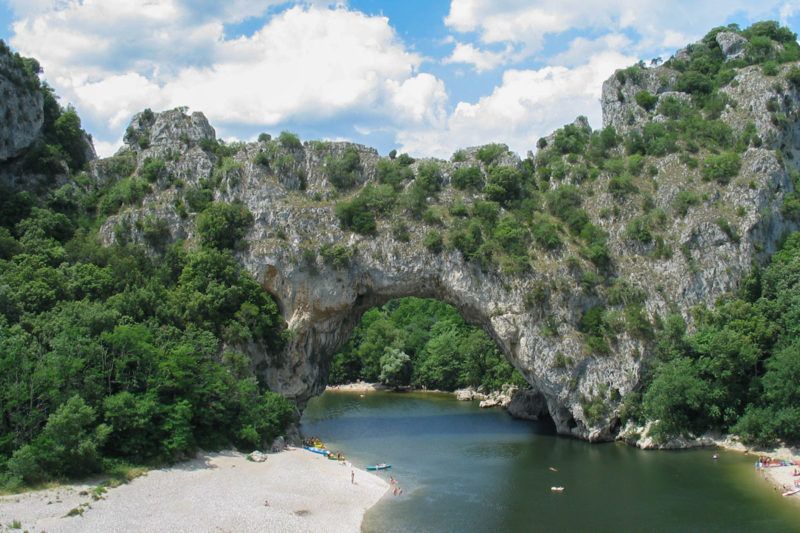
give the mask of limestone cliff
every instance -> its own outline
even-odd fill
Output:
[[[647,175],[635,179],[631,194],[622,197],[615,191],[617,172],[603,166],[589,179],[578,179],[574,171],[581,157],[564,156],[567,173],[536,182],[543,195],[568,183],[577,187],[591,221],[606,233],[610,264],[597,282],[598,270],[582,254],[576,236],[559,229],[564,244],[551,250],[530,242],[523,271],[469,261],[454,246],[426,246],[426,235],[433,229],[463,224],[453,213],[455,203],[473,206],[484,193],[457,190],[449,184],[456,169],[473,165],[485,173],[490,169],[473,148],[459,152],[449,161],[437,161],[443,175],[441,192],[428,199],[440,219],[411,218],[400,208],[378,220],[375,234],[362,235],[343,229],[335,213],[336,202],[353,196],[364,183],[375,183],[380,156],[373,148],[337,142],[291,142],[263,137],[257,142],[221,146],[203,114],[174,110],[161,113],[146,111],[135,116],[125,137],[126,144],[114,158],[93,162],[90,172],[99,183],[112,183],[131,174],[146,177],[153,185],[144,200],[108,218],[101,232],[107,242],[122,238],[146,242],[147,221],[161,220],[171,239],[195,240],[194,218],[200,207],[188,197],[204,190],[216,201],[241,201],[256,218],[239,259],[278,302],[291,336],[284,354],[274,358],[256,346],[248,347],[251,357],[271,388],[297,400],[300,405],[323,390],[330,359],[366,309],[397,297],[412,295],[439,298],[457,307],[469,321],[482,326],[545,401],[559,432],[595,441],[611,438],[616,430],[620,398],[634,390],[651,351],[652,336],[623,326],[609,332],[610,354],[588,347],[581,322],[589,310],[602,306],[624,323],[626,300],[610,296],[622,286],[641,296],[641,319],[651,325],[673,310],[690,320],[693,306],[711,303],[738,284],[754,264],[767,259],[783,235],[797,227],[781,210],[785,197],[795,190],[790,176],[800,145],[796,115],[798,92],[784,77],[791,63],[774,76],[766,76],[758,66],[740,68],[721,92],[728,95],[718,118],[738,136],[753,123],[758,141],[740,146],[740,170],[728,183],[703,180],[697,158],[713,157],[713,150],[643,157]],[[604,124],[624,133],[667,121],[658,104],[671,96],[675,102],[689,102],[690,96],[677,90],[678,71],[669,65],[613,76],[603,86]],[[326,163],[355,150],[359,163],[352,190],[337,192]],[[556,135],[542,140],[536,157],[525,161],[507,152],[491,164],[535,171],[551,160]],[[656,238],[632,240],[630,229],[637,219],[655,213],[659,219]],[[636,100],[642,90],[656,98],[656,105],[642,106]],[[738,44],[722,35],[720,46],[735,55]],[[620,144],[610,149],[610,157],[623,157],[624,149]],[[681,208],[676,206],[686,190],[693,193]],[[574,128],[585,132],[589,125],[579,121]],[[395,230],[401,218],[408,234]],[[424,162],[409,165],[416,175]],[[401,186],[408,190],[414,179],[406,179]]]
[[[0,110],[0,122],[3,126],[0,130],[0,162],[16,156],[33,143],[40,134],[44,119],[43,100],[37,75],[24,66],[22,58],[12,52],[0,41]]]

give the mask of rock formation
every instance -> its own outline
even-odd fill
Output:
[[[624,304],[608,302],[609,289],[619,281],[642,295],[641,319],[653,324],[670,312],[679,312],[691,324],[693,306],[708,305],[738,285],[754,263],[764,262],[795,223],[780,211],[786,196],[795,192],[790,174],[800,153],[796,88],[784,78],[791,65],[782,65],[779,76],[767,77],[758,66],[740,68],[722,92],[729,96],[719,116],[738,135],[751,123],[759,140],[743,149],[739,174],[726,184],[700,180],[700,170],[676,153],[647,158],[646,194],[621,202],[609,191],[613,173],[604,171],[584,182],[563,177],[580,189],[589,219],[607,233],[611,266],[604,282],[597,284],[580,275],[590,270],[572,238],[564,231],[564,245],[553,251],[530,245],[525,273],[475,263],[449,245],[440,250],[425,244],[426,235],[441,222],[409,217],[401,210],[379,219],[374,234],[364,236],[342,228],[335,212],[336,202],[375,180],[381,156],[371,148],[339,142],[300,142],[263,136],[257,142],[223,145],[202,113],[186,114],[184,110],[137,113],[126,133],[124,146],[114,157],[90,162],[88,174],[100,188],[124,179],[141,179],[151,190],[143,199],[109,217],[100,232],[106,243],[122,238],[150,244],[144,231],[147,220],[162,219],[171,240],[196,241],[195,217],[203,201],[240,201],[252,212],[255,221],[237,257],[278,303],[290,335],[284,353],[270,354],[259,345],[243,346],[270,387],[303,404],[324,389],[331,358],[367,309],[401,296],[435,297],[456,306],[468,321],[483,327],[531,386],[521,411],[540,412],[544,403],[559,432],[592,440],[611,439],[617,430],[620,399],[635,389],[652,348],[652,338],[622,328],[616,332],[608,355],[589,348],[579,326],[587,311],[603,304],[622,317]],[[603,123],[623,134],[665,120],[656,104],[651,110],[636,103],[643,90],[659,99],[690,100],[676,88],[677,72],[668,65],[614,76],[603,85]],[[42,121],[40,97],[29,94],[5,74],[0,57],[0,90],[12,92],[0,101],[0,113],[10,114],[0,132],[0,159],[16,156],[38,136]],[[442,191],[427,200],[446,216],[456,200],[471,205],[483,194],[457,191],[448,184],[457,168],[473,165],[487,171],[474,148],[437,163],[442,173]],[[664,217],[658,242],[631,242],[626,230],[643,205],[672,214],[678,193],[691,190],[697,195],[681,215]],[[327,162],[355,152],[359,163],[350,191],[336,191]],[[541,154],[524,161],[506,152],[496,164],[530,170],[541,164]],[[728,57],[736,57],[742,45],[738,39],[719,33],[718,44]],[[558,188],[558,178],[553,178],[544,187]],[[415,173],[424,162],[418,161],[409,166]],[[587,129],[586,121],[578,121],[574,128]],[[401,219],[406,231],[395,231]]]

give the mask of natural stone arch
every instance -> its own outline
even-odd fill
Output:
[[[475,265],[464,261],[458,251],[435,254],[418,245],[353,238],[352,244],[358,243],[358,250],[346,267],[336,268],[317,260],[313,265],[299,264],[296,259],[270,255],[259,256],[257,250],[252,250],[244,257],[245,265],[277,300],[291,332],[290,339],[279,364],[267,363],[259,351],[251,352],[251,356],[258,362],[269,387],[297,400],[301,408],[312,396],[323,392],[331,357],[346,342],[365,311],[395,298],[410,296],[436,298],[454,306],[468,322],[482,327],[494,340],[505,357],[546,400],[549,413],[561,433],[588,436],[589,428],[574,417],[570,395],[576,392],[564,387],[565,374],[568,380],[578,371],[584,376],[593,374],[598,381],[624,384],[629,377],[624,370],[635,372],[635,360],[627,368],[616,358],[587,359],[573,369],[554,372],[552,362],[559,348],[579,352],[584,349],[579,334],[567,332],[564,336],[547,338],[540,331],[545,313],[564,312],[563,308],[544,303],[537,309],[527,309],[525,303],[526,289],[540,276],[530,275],[527,283],[512,287],[503,275],[485,272]],[[608,437],[609,424],[603,429],[593,431],[592,438],[599,439]],[[577,305],[578,317],[582,308]]]

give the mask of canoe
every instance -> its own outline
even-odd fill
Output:
[[[383,470],[388,469],[392,467],[392,465],[390,464],[380,463],[382,464],[373,465],[369,465],[365,468],[369,471]]]
[[[798,489],[791,490],[783,493],[782,496],[790,496],[795,494],[800,493],[800,488],[796,488]]]
[[[316,453],[322,455],[327,455],[328,452],[329,451],[323,448],[310,447],[306,446],[303,448],[313,453]]]

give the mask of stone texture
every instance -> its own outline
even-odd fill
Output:
[[[508,413],[512,416],[516,418],[528,420],[538,420],[542,417],[547,415],[547,402],[543,395],[532,389],[522,389],[514,392],[507,407]]]
[[[739,59],[744,56],[746,46],[748,42],[745,38],[735,33],[723,31],[716,35],[715,39],[726,59],[727,60]]]
[[[18,68],[10,52],[0,50],[0,125],[0,163],[21,154],[23,150],[31,145],[40,135],[44,117],[43,110],[43,98],[41,93],[38,89],[38,80],[32,80],[28,74]]]

